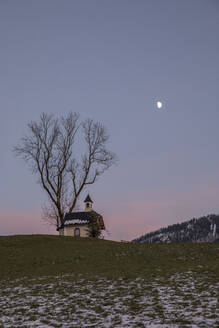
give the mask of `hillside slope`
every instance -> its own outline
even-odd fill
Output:
[[[110,278],[129,277],[144,277],[153,275],[159,271],[163,276],[178,272],[191,271],[206,271],[214,273],[219,271],[218,243],[196,244],[198,243],[157,244],[122,243],[104,240],[95,240],[87,238],[78,238],[53,236],[39,235],[30,235],[28,236],[16,236],[0,237],[0,279],[12,279],[27,277],[39,277],[69,274],[76,276],[92,278],[98,276],[105,276]]]
[[[101,240],[67,237],[34,235],[32,236],[18,236],[0,237],[0,328],[36,328],[55,327],[59,328],[96,327],[100,328],[113,327],[127,328],[138,327],[147,327],[178,328],[185,327],[204,328],[208,327],[215,328],[219,327],[218,297],[219,279],[218,274],[219,270],[218,243],[123,243]]]
[[[198,218],[199,219],[194,218],[188,221],[178,224],[171,225],[165,228],[162,228],[153,232],[144,235],[134,240],[135,242],[144,243],[154,243],[163,242],[167,243],[174,242],[213,242],[219,240],[219,216],[214,214],[205,216]]]

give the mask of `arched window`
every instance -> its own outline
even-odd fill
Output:
[[[89,208],[90,206],[90,204],[88,203],[86,203],[86,207]]]
[[[79,228],[75,228],[74,232],[74,236],[77,237],[81,236],[80,235],[80,229]]]

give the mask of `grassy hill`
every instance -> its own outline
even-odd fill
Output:
[[[19,236],[0,237],[0,328],[78,328],[82,327],[115,328],[153,327],[172,328],[190,327],[197,328],[219,328],[219,311],[217,306],[219,291],[219,243],[185,243],[157,244],[121,243],[110,241],[39,235]]]
[[[156,275],[157,272],[168,275],[172,273],[188,271],[200,272],[207,271],[214,276],[219,270],[218,243],[206,243],[194,244],[190,243],[162,244],[146,244],[122,243],[104,240],[92,240],[92,239],[64,237],[45,235],[28,235],[26,236],[14,236],[0,237],[0,279],[12,279],[25,277],[36,277],[63,274],[69,274],[89,276],[91,278],[97,275],[117,278],[122,276],[131,277],[140,277],[150,275]]]

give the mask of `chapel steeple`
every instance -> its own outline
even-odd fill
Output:
[[[88,212],[93,210],[92,207],[93,202],[90,197],[89,194],[88,194],[84,201],[85,205],[85,212]]]

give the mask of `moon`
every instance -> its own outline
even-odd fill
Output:
[[[157,109],[161,109],[163,105],[161,101],[157,101],[156,103]]]

